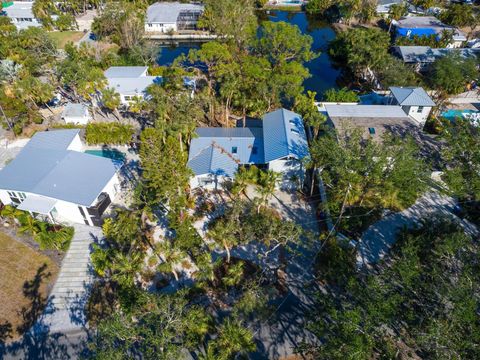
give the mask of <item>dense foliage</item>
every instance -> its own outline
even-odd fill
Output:
[[[328,202],[328,210],[336,216],[349,215],[355,216],[345,216],[339,225],[345,231],[350,231],[355,237],[368,223],[368,218],[378,214],[384,209],[400,210],[410,206],[426,188],[426,181],[427,177],[426,164],[419,157],[419,151],[413,139],[402,139],[389,136],[385,137],[381,143],[371,138],[364,139],[359,131],[347,129],[347,133],[337,141],[335,134],[327,134],[314,141],[311,146],[312,160],[316,168],[321,169],[322,178],[327,188]]]
[[[135,132],[134,128],[130,125],[125,125],[118,123],[89,123],[85,129],[85,139],[88,145],[94,145],[122,145],[129,144],[133,140],[133,136]]]
[[[320,359],[422,358],[427,359],[464,358],[473,360],[478,354],[480,323],[477,312],[480,303],[479,272],[477,259],[480,248],[462,229],[446,221],[429,221],[412,231],[402,231],[390,258],[379,266],[378,272],[362,276],[354,270],[354,259],[350,249],[343,249],[331,242],[328,246],[327,253],[345,261],[334,273],[319,262],[319,278],[325,281],[325,291],[317,294],[317,305],[311,317],[309,329],[324,341],[320,346],[305,345],[298,350]]]

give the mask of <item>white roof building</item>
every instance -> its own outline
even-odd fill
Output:
[[[24,29],[32,26],[37,27],[43,26],[35,17],[32,10],[33,2],[27,1],[15,1],[12,5],[4,7],[1,13],[5,16],[9,17],[14,25],[19,29]]]
[[[198,21],[204,10],[204,6],[200,4],[194,4],[175,2],[158,2],[148,6],[145,23],[145,31],[148,32],[162,32],[160,33],[182,31],[195,29]]]

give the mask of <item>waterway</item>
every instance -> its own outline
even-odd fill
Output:
[[[303,12],[269,11],[269,13],[262,13],[259,17],[260,21],[272,21],[276,22],[283,21],[298,26],[302,33],[310,35],[313,39],[312,50],[320,54],[317,58],[305,64],[311,75],[304,83],[304,89],[317,92],[317,97],[321,96],[325,90],[337,87],[337,80],[340,75],[340,71],[334,67],[327,53],[328,43],[335,38],[335,32],[327,23],[321,22],[311,18]],[[201,43],[180,43],[176,45],[162,46],[158,61],[159,65],[170,65],[180,54],[187,54],[190,49],[199,47]]]

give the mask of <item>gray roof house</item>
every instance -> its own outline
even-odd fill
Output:
[[[402,60],[404,63],[414,65],[419,70],[424,70],[438,59],[452,53],[458,54],[464,58],[475,58],[480,56],[480,49],[466,48],[442,48],[434,49],[428,46],[397,46],[392,48],[392,54]]]
[[[378,0],[376,12],[379,14],[388,14],[391,6],[394,5],[402,3],[405,0]]]
[[[109,185],[118,180],[116,175],[121,165],[110,159],[81,152],[82,146],[78,129],[72,130],[62,130],[48,131],[36,133],[13,161],[0,171],[0,199],[3,203],[16,205],[20,210],[46,215],[51,215],[52,210],[56,207],[55,211],[61,218],[80,223],[85,222],[78,207],[84,207],[85,213],[97,203],[102,193],[108,193],[112,197]],[[92,225],[92,218],[88,224]]]
[[[401,106],[419,106],[432,107],[436,105],[435,103],[425,91],[422,87],[390,87],[391,93],[397,104]]]
[[[174,2],[158,2],[149,6],[147,10],[145,24],[145,32],[161,32],[191,30],[195,29],[198,21],[204,10],[204,6],[201,4]]]
[[[83,104],[73,103],[68,103],[65,107],[62,113],[62,119],[67,123],[74,123],[83,125],[87,124],[90,119],[89,109],[87,105]]]
[[[12,22],[19,30],[28,28],[29,27],[38,27],[43,26],[35,17],[32,10],[33,5],[33,1],[15,1],[10,5],[7,3],[4,4],[4,8],[0,13],[1,14],[10,18]]]
[[[340,137],[346,136],[349,132],[359,128],[365,138],[370,137],[380,142],[385,133],[391,133],[397,135],[403,136],[410,133],[419,131],[419,127],[404,111],[401,106],[389,105],[334,105],[326,104],[325,106],[328,118],[327,123],[337,130]]]
[[[144,66],[114,66],[106,70],[104,74],[107,79],[108,87],[113,89],[120,94],[122,104],[127,106],[134,97],[145,97],[147,87],[155,83],[161,83],[163,78],[156,76],[147,76],[148,67]]]
[[[198,181],[198,177],[208,177],[208,184],[221,178],[232,178],[241,165],[257,165],[262,168],[267,167],[279,172],[288,172],[290,164],[281,163],[280,167],[276,162],[288,161],[300,161],[309,156],[306,134],[301,117],[295,113],[282,108],[265,115],[262,122],[262,127],[230,128],[196,128],[197,137],[192,139],[190,147],[188,165],[195,175],[194,181],[190,183],[193,187],[207,185]]]

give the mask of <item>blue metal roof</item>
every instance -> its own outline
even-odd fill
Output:
[[[299,114],[283,109],[266,114],[262,122],[264,127],[236,128],[196,128],[197,137],[191,140],[188,165],[196,175],[211,173],[212,174],[233,176],[240,164],[265,164],[271,161],[287,157],[293,157],[299,159],[309,156],[308,146],[304,126]]]
[[[309,156],[307,139],[302,119],[300,115],[285,109],[279,109],[265,115],[263,119],[264,147],[265,163],[275,160],[287,157],[293,157],[299,160]]]
[[[432,107],[436,105],[423,88],[419,87],[390,87],[392,94],[397,101],[399,105],[404,106],[423,106]]]
[[[13,161],[0,171],[0,189],[27,192],[73,203],[90,207],[118,170],[118,164],[110,159],[74,151],[66,150],[79,130],[60,130],[36,133],[34,136]]]

